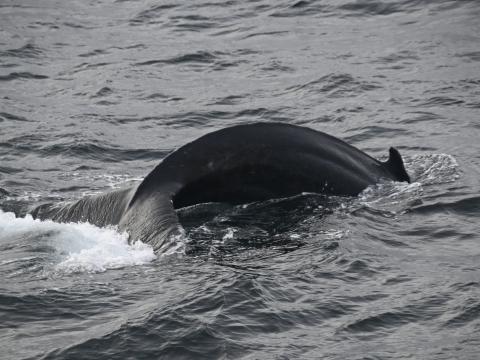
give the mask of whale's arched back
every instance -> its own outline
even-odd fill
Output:
[[[60,221],[91,221],[99,225],[119,225],[120,230],[129,232],[131,238],[149,243],[157,250],[162,251],[168,247],[170,237],[183,233],[174,208],[205,202],[228,202],[236,204],[295,195],[304,192],[312,192],[348,196],[356,195],[368,186],[377,182],[382,178],[398,181],[410,181],[399,152],[391,147],[389,159],[382,163],[343,141],[327,134],[309,128],[279,123],[256,123],[230,127],[207,134],[181,147],[170,154],[153,169],[137,187],[86,198],[65,206],[41,208],[33,213],[42,218],[50,218]]]

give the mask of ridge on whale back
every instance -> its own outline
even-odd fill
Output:
[[[128,232],[131,240],[140,240],[153,246],[157,252],[168,249],[172,236],[182,234],[183,230],[174,209],[205,202],[223,202],[238,204],[296,195],[303,192],[312,192],[334,195],[355,196],[368,186],[377,183],[381,178],[411,182],[399,153],[395,148],[390,148],[389,160],[380,162],[354,147],[332,136],[309,128],[280,123],[255,123],[228,127],[205,135],[179,148],[167,156],[144,179],[139,185],[103,194],[87,197],[66,205],[45,204],[33,209],[32,215],[41,219],[51,219],[61,222],[87,221],[99,226],[118,225],[120,230]]]

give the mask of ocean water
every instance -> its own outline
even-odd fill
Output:
[[[413,0],[235,1],[71,0],[1,0],[0,13],[0,359],[479,359],[480,341],[480,3],[476,1]],[[98,228],[90,224],[62,224],[32,219],[27,212],[40,203],[68,201],[138,182],[170,151],[202,135],[225,126],[260,121],[304,125],[336,136],[382,160],[392,145],[400,149],[413,183],[381,182],[354,198],[339,198],[310,194],[241,206],[203,204],[178,211],[188,234],[174,253],[156,256],[148,244],[132,243],[115,228]]]

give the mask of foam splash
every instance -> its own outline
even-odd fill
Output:
[[[422,184],[418,182],[407,183],[405,182],[396,182],[388,180],[383,180],[376,184],[369,186],[359,194],[359,201],[365,204],[385,203],[395,204],[421,195],[423,191]]]
[[[416,155],[406,160],[406,167],[413,180],[421,183],[424,185],[441,184],[456,181],[459,177],[459,165],[456,159],[452,155],[446,154],[428,154],[424,155]]]
[[[392,213],[403,211],[409,206],[417,202],[422,196],[427,186],[452,182],[459,178],[458,162],[453,156],[446,154],[429,154],[427,155],[416,155],[410,158],[406,158],[405,164],[408,172],[412,178],[412,183],[400,182],[385,180],[368,187],[359,194],[358,203],[363,206]]]
[[[185,255],[186,251],[186,244],[189,240],[189,239],[184,229],[180,226],[178,229],[178,233],[170,236],[166,243],[162,247],[162,252],[159,258],[165,260],[173,259],[177,258],[181,258]]]
[[[41,221],[28,215],[23,218],[18,218],[12,213],[6,213],[0,210],[0,243],[12,242],[16,245],[23,242],[35,242],[32,246],[42,243],[51,247],[58,256],[58,263],[53,263],[54,271],[63,273],[84,272],[101,272],[112,269],[149,263],[156,258],[152,248],[148,245],[138,241],[132,244],[128,244],[128,235],[124,233],[119,233],[115,227],[100,228],[88,223],[75,223],[61,224],[49,220]]]

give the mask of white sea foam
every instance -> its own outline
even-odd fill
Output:
[[[425,186],[436,184],[446,183],[454,181],[459,177],[458,163],[453,156],[446,154],[431,154],[427,155],[417,155],[406,159],[405,163],[407,170],[411,177],[412,183],[385,181],[381,181],[374,185],[369,186],[359,194],[359,204],[365,206],[394,213],[399,211],[403,211],[410,203],[414,203],[422,196]]]
[[[408,159],[405,164],[409,173],[414,181],[420,182],[424,185],[438,184],[452,182],[458,179],[460,175],[459,172],[459,165],[456,159],[452,155],[446,154],[426,154],[424,155],[416,155]]]
[[[27,238],[33,241],[45,242],[58,253],[59,262],[54,265],[54,270],[66,273],[77,272],[101,272],[111,269],[128,266],[145,264],[150,262],[156,258],[151,246],[138,241],[132,244],[128,244],[128,234],[120,233],[114,227],[100,228],[88,223],[76,223],[60,224],[49,220],[41,221],[33,218],[29,215],[23,218],[18,218],[12,213],[5,213],[0,210],[0,242],[4,243],[21,241]]]
[[[239,231],[238,230],[238,229],[232,227],[228,227],[226,232],[222,238],[223,241],[234,239],[235,232]]]

